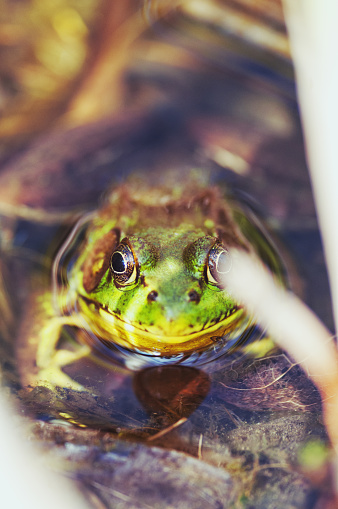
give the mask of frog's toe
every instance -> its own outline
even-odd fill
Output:
[[[71,389],[75,391],[82,392],[86,389],[79,383],[75,381],[61,370],[59,366],[50,366],[41,370],[40,370],[38,378],[38,385],[48,388],[52,390],[56,387],[67,388]]]
[[[67,365],[69,365],[77,361],[90,354],[91,350],[88,345],[80,345],[75,351],[71,351],[63,349],[55,351],[51,363],[52,364],[61,368]]]
[[[84,357],[90,353],[90,347],[87,345],[83,345],[75,351],[59,350],[54,353],[53,357],[46,366],[39,371],[39,385],[42,385],[46,387],[54,387],[56,386],[64,388],[70,388],[77,391],[84,391],[85,388],[62,371],[62,367],[69,365]]]

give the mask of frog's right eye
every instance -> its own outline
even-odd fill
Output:
[[[212,285],[221,286],[222,281],[222,277],[230,271],[232,266],[232,262],[230,254],[228,250],[224,248],[217,241],[209,252],[207,262],[207,270],[206,274],[208,283]]]
[[[137,264],[135,259],[134,254],[130,246],[126,243],[121,242],[114,251],[111,257],[110,265],[113,275],[115,283],[119,286],[127,286],[132,284],[136,282],[138,273],[137,268]]]

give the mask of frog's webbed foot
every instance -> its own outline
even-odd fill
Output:
[[[57,386],[70,388],[77,391],[84,391],[85,388],[62,371],[62,368],[88,355],[91,350],[89,346],[84,344],[77,346],[76,350],[72,351],[64,349],[57,350],[57,344],[60,338],[63,325],[77,325],[71,317],[53,317],[42,329],[36,355],[36,363],[39,370],[37,378],[40,385],[51,388]]]
[[[61,370],[62,368],[86,356],[90,353],[90,347],[86,345],[82,345],[76,351],[60,350],[56,351],[46,367],[39,365],[40,369],[38,374],[39,384],[48,387],[53,387],[57,386],[65,388],[70,388],[77,391],[84,391],[85,389],[82,385],[74,380]]]

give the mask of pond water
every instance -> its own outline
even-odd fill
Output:
[[[146,229],[153,228],[154,215],[168,205],[157,191],[164,188],[163,175],[173,174],[171,190],[176,189],[176,202],[190,203],[191,170],[199,170],[201,189],[217,188],[235,208],[242,235],[283,283],[308,303],[329,328],[333,326],[326,271],[305,159],[291,64],[284,43],[286,37],[277,2],[270,10],[245,7],[245,3],[212,3],[202,16],[202,3],[184,3],[175,9],[161,12],[166,4],[146,2],[143,12],[148,23],[130,50],[123,74],[123,104],[117,114],[75,127],[59,128],[36,139],[17,155],[11,156],[0,172],[3,249],[0,257],[3,270],[1,331],[4,384],[10,387],[26,417],[33,423],[32,433],[50,452],[51,458],[60,458],[95,507],[189,507],[301,508],[324,507],[330,496],[330,480],[325,461],[313,468],[310,450],[326,451],[327,439],[322,420],[320,398],[314,385],[286,353],[278,350],[253,318],[246,315],[211,342],[169,355],[128,345],[106,333],[93,315],[103,309],[91,303],[78,321],[79,301],[74,300],[74,268],[87,246],[86,231],[102,206],[121,185],[151,202],[154,192],[139,189],[155,182],[158,202]],[[264,33],[272,34],[266,45],[251,36],[240,37],[242,25],[233,26],[247,18]],[[116,220],[137,216],[134,205],[128,209],[133,194]],[[189,212],[180,204],[182,217]],[[95,258],[99,273],[101,260]],[[108,265],[114,251],[110,247]]]

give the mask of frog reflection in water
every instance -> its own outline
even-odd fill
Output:
[[[233,247],[250,251],[252,248],[236,223],[229,208],[217,188],[204,187],[199,182],[190,182],[189,186],[157,187],[146,187],[139,181],[116,188],[100,211],[92,217],[76,259],[68,269],[68,286],[64,311],[60,323],[90,328],[102,342],[150,355],[166,357],[207,349],[228,332],[234,330],[242,320],[244,312],[222,285],[222,277],[232,268],[231,256],[228,250]],[[54,340],[43,338],[38,348],[38,365],[41,369],[40,377],[45,376],[49,382],[69,386],[70,380],[61,370],[62,366],[89,352],[89,346],[85,345],[77,353],[61,350],[54,352],[58,335],[54,333]],[[72,388],[81,389],[73,380]]]

